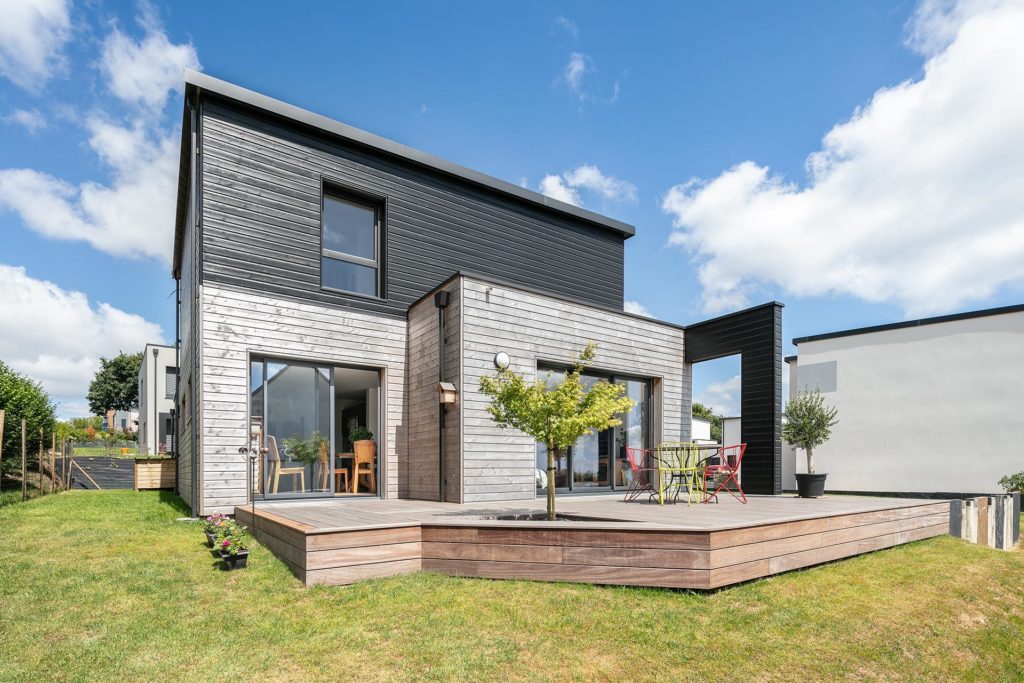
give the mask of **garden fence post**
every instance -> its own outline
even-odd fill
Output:
[[[56,489],[55,457],[56,441],[55,431],[52,436],[50,455],[50,492],[54,493]]]
[[[46,492],[43,488],[43,471],[44,449],[44,432],[43,428],[40,428],[39,433],[38,467],[37,488],[41,494]]]
[[[0,409],[0,491],[2,491],[3,477],[2,457],[5,416],[5,410]]]
[[[66,481],[67,465],[66,457],[67,449],[67,439],[66,437],[62,439],[62,459],[61,482],[61,490],[66,491],[67,489]]]
[[[27,494],[26,447],[26,424],[24,418],[21,421],[21,447],[22,465],[21,469],[22,481],[22,499],[24,502],[27,498]]]

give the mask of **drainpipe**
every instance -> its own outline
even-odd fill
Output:
[[[438,382],[444,381],[445,377],[444,369],[445,351],[445,310],[449,302],[449,293],[446,289],[435,293],[434,302],[438,312]],[[446,405],[439,402],[439,428],[438,432],[439,476],[439,501],[444,503],[445,497],[445,435]]]

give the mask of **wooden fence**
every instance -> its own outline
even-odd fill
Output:
[[[1012,550],[1020,540],[1021,493],[1017,492],[1012,494],[977,497],[950,501],[950,535],[975,543],[1003,550]]]

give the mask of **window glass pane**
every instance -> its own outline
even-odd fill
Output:
[[[377,269],[341,260],[324,257],[322,261],[322,285],[325,287],[374,296],[377,295]]]
[[[329,465],[330,414],[330,382],[326,369],[283,363],[267,363],[267,379],[265,385],[267,409],[266,422],[265,490],[270,494],[305,493],[329,490],[329,477],[325,476]],[[327,443],[321,444],[321,439],[328,439]]]
[[[364,258],[375,260],[376,210],[372,207],[351,202],[325,194],[322,219],[323,225],[323,249],[329,249]]]

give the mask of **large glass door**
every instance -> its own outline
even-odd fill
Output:
[[[614,490],[628,487],[632,480],[626,447],[649,448],[651,443],[652,384],[650,379],[586,373],[581,378],[585,389],[602,379],[625,386],[626,393],[636,404],[631,410],[619,416],[622,421],[620,426],[583,436],[557,460],[554,485],[560,491]],[[564,369],[540,366],[539,373],[548,373],[548,384],[557,384],[564,376]],[[543,444],[537,444],[536,468],[547,474],[547,454]],[[539,496],[545,491],[544,478],[538,477],[537,487]]]
[[[266,450],[253,477],[257,491],[265,497],[294,497],[344,495],[377,495],[380,470],[378,451],[380,416],[380,371],[274,359],[257,359],[250,363],[250,436]]]

